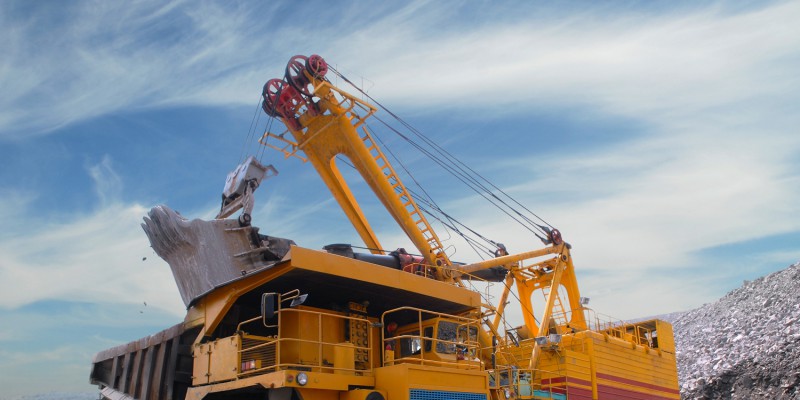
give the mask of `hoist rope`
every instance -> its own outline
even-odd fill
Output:
[[[406,189],[412,197],[417,203],[418,208],[427,215],[443,224],[445,228],[456,232],[476,253],[481,259],[485,259],[476,248],[477,246],[490,255],[493,255],[493,249],[477,241],[473,238],[467,236],[453,225],[457,224],[462,226],[474,233],[481,238],[490,243],[495,243],[478,234],[442,211],[435,203],[430,201],[423,196],[420,196],[407,186]],[[441,214],[445,214],[450,223],[446,222],[432,211],[420,204],[420,203],[436,210]],[[354,165],[344,158],[337,156],[337,160],[354,169],[356,169]],[[386,149],[394,156],[384,143],[381,142],[382,147]],[[412,180],[414,179],[412,175]]]
[[[434,154],[375,115],[375,118],[395,133],[458,179],[511,218],[537,236],[541,241],[547,240],[538,234],[542,232],[546,237],[548,233],[544,228],[501,198],[480,181],[484,182],[543,223],[552,228],[552,225],[523,205],[518,201],[461,161],[446,150],[434,142],[372,97],[335,69],[331,68],[334,73],[357,90],[363,95],[377,105],[431,147],[437,150],[454,165],[448,165],[442,161]],[[508,210],[519,216],[524,222],[513,216]],[[489,197],[496,199],[493,202]]]
[[[256,131],[258,123],[260,119],[260,114],[259,110],[261,105],[260,97],[259,95],[259,99],[256,103],[256,107],[255,111],[251,120],[250,126],[248,130],[248,133],[243,143],[242,149],[240,154],[239,163],[240,164],[244,161],[247,147],[248,143],[252,141]]]
[[[403,138],[407,140],[410,144],[444,169],[449,172],[457,179],[509,217],[535,235],[541,240],[544,240],[534,229],[546,234],[538,225],[529,226],[512,215],[510,212],[499,205],[486,195],[486,190],[482,191],[477,188],[467,179],[457,172],[454,172],[450,166],[430,153],[422,146],[412,140],[408,140],[408,138],[396,129],[375,115],[374,118]]]
[[[260,153],[258,157],[260,162],[263,164],[263,159],[266,153],[267,145],[270,137],[271,136],[267,135],[264,142],[262,146],[259,146],[260,150]],[[264,132],[269,133],[276,118],[272,116],[270,116],[266,125]]]
[[[425,197],[419,196],[406,186],[406,188],[410,193],[413,199],[415,199],[419,202],[423,202],[435,211],[439,213],[450,222],[449,224],[434,215],[431,211],[424,210],[422,211],[441,222],[447,229],[448,227],[465,240],[467,243],[480,258],[484,259],[480,252],[476,248],[473,241],[469,238],[455,226],[456,221],[449,215],[443,211],[405,165],[394,153],[391,149],[378,135],[373,132],[373,135],[394,160],[412,180],[416,186],[420,188]],[[488,251],[489,254],[493,254],[492,251]],[[464,226],[460,222],[459,225]]]

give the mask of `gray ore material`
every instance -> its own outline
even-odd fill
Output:
[[[155,252],[170,265],[173,274],[183,301],[187,307],[210,291],[242,278],[248,274],[269,268],[284,257],[295,243],[291,240],[259,235],[257,227],[248,226],[240,227],[238,221],[231,219],[217,219],[209,221],[196,219],[188,220],[175,211],[161,204],[151,209],[142,226]]]
[[[752,400],[756,399],[793,400],[800,399],[800,261],[785,269],[745,283],[717,301],[678,315],[674,320],[679,378],[681,385],[681,398],[685,400],[708,399]]]

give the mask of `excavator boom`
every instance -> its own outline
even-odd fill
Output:
[[[326,68],[320,67],[324,62],[321,58],[297,56],[290,61],[287,76],[288,82],[274,79],[268,82],[263,93],[265,110],[281,110],[279,115],[286,123],[287,131],[278,135],[268,132],[262,137],[261,142],[283,152],[287,157],[296,156],[312,164],[368,247],[374,252],[381,253],[383,249],[340,171],[336,159],[343,156],[353,166],[417,248],[425,260],[424,265],[417,265],[423,273],[432,274],[442,280],[450,279],[449,268],[452,264],[435,232],[367,128],[367,119],[377,111],[375,107],[332,85],[323,78]],[[317,69],[298,67],[312,62],[318,63]],[[270,139],[277,140],[281,145],[269,144]]]

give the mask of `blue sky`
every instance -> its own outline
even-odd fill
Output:
[[[246,155],[259,151],[247,138],[263,83],[280,75],[292,54],[318,54],[396,113],[560,229],[572,244],[582,290],[598,311],[621,319],[690,309],[712,301],[743,282],[800,261],[800,74],[800,2],[569,2],[556,7],[535,2],[355,2],[333,6],[328,2],[53,2],[7,1],[0,3],[0,159],[0,381],[0,399],[41,392],[92,391],[87,379],[93,353],[162,329],[182,320],[184,309],[167,265],[153,253],[139,225],[148,208],[164,203],[193,219],[214,216],[225,175]],[[361,242],[310,166],[266,152],[263,159],[281,172],[259,189],[254,222],[262,231],[313,248],[336,242]],[[428,165],[432,163],[388,133],[376,129],[449,213],[515,252],[541,246],[534,237],[478,202],[476,196]],[[362,189],[357,189],[384,247],[408,246],[408,241]],[[467,248],[460,248],[453,258],[467,262],[477,259]],[[267,117],[260,115],[256,130],[264,130]]]

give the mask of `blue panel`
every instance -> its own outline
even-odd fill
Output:
[[[548,391],[542,390],[535,390],[533,395],[540,398],[544,398],[556,400],[566,400],[567,398],[565,394],[552,393]]]
[[[450,391],[436,391],[417,389],[411,389],[409,399],[412,400],[487,400],[486,394],[478,393],[452,392]]]

